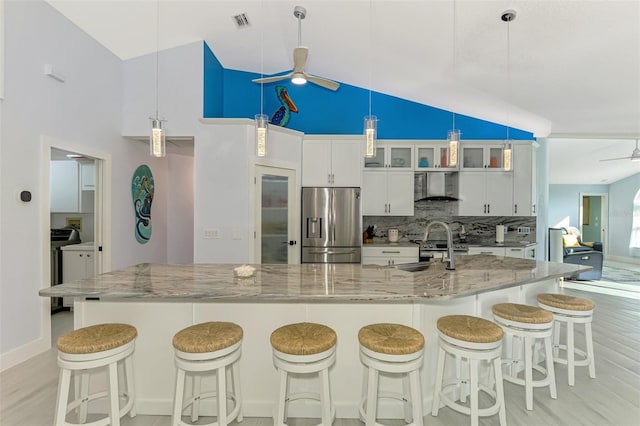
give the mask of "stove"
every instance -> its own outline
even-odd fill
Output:
[[[436,253],[447,253],[448,249],[446,240],[430,240],[426,241],[418,240],[411,241],[420,245],[419,254],[420,261],[432,259]],[[469,245],[465,242],[453,242],[454,254],[459,255],[465,255],[468,253]]]

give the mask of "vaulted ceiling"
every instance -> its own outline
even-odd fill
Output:
[[[204,39],[225,68],[268,74],[289,71],[293,65],[292,52],[298,44],[298,23],[292,12],[296,4],[305,7],[308,15],[302,22],[302,44],[310,48],[306,72],[349,84],[532,132],[537,137],[569,138],[584,142],[575,156],[593,159],[628,156],[632,152],[635,138],[640,138],[640,0],[575,1],[571,0],[522,0],[500,1],[470,0],[301,0],[295,1],[195,0],[45,0],[123,60],[180,45]],[[638,163],[619,161],[596,164],[607,174],[609,182],[640,171]],[[517,18],[508,24],[500,19],[507,9],[516,10]],[[249,24],[239,29],[233,16],[245,13]]]

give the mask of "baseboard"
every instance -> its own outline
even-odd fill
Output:
[[[50,337],[42,337],[38,339],[4,353],[0,355],[0,372],[4,371],[26,360],[42,353],[50,349],[51,345],[50,341]]]
[[[640,258],[633,257],[617,256],[616,256],[609,255],[605,256],[605,260],[607,260],[626,263],[636,264],[640,265]]]

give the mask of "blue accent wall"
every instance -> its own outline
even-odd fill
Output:
[[[203,65],[204,69],[203,76],[203,117],[223,117],[224,86],[224,69],[214,54],[205,41],[203,44]]]
[[[286,127],[309,134],[362,134],[364,116],[368,114],[368,90],[354,86],[343,84],[334,92],[309,83],[303,86],[293,85],[288,79],[263,85],[263,113],[270,117],[281,105],[275,90],[278,85],[286,87],[289,97],[298,109],[297,113],[291,113],[289,122]],[[452,113],[447,111],[372,91],[372,114],[378,117],[378,139],[445,139],[452,124]],[[224,84],[221,115],[211,114],[205,109],[204,117],[243,118],[253,119],[260,111],[261,104],[260,99],[261,86],[251,81],[261,75],[242,71],[224,69],[221,78]],[[501,125],[467,116],[456,114],[456,127],[462,131],[461,139],[473,139],[502,140],[506,139],[506,127]],[[516,129],[509,129],[510,138],[516,140],[534,140],[532,133]],[[208,102],[207,97],[212,95],[205,91],[205,107]]]

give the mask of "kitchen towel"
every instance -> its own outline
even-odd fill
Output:
[[[504,225],[497,225],[496,228],[496,237],[495,242],[498,243],[504,243],[504,239],[505,227]]]

